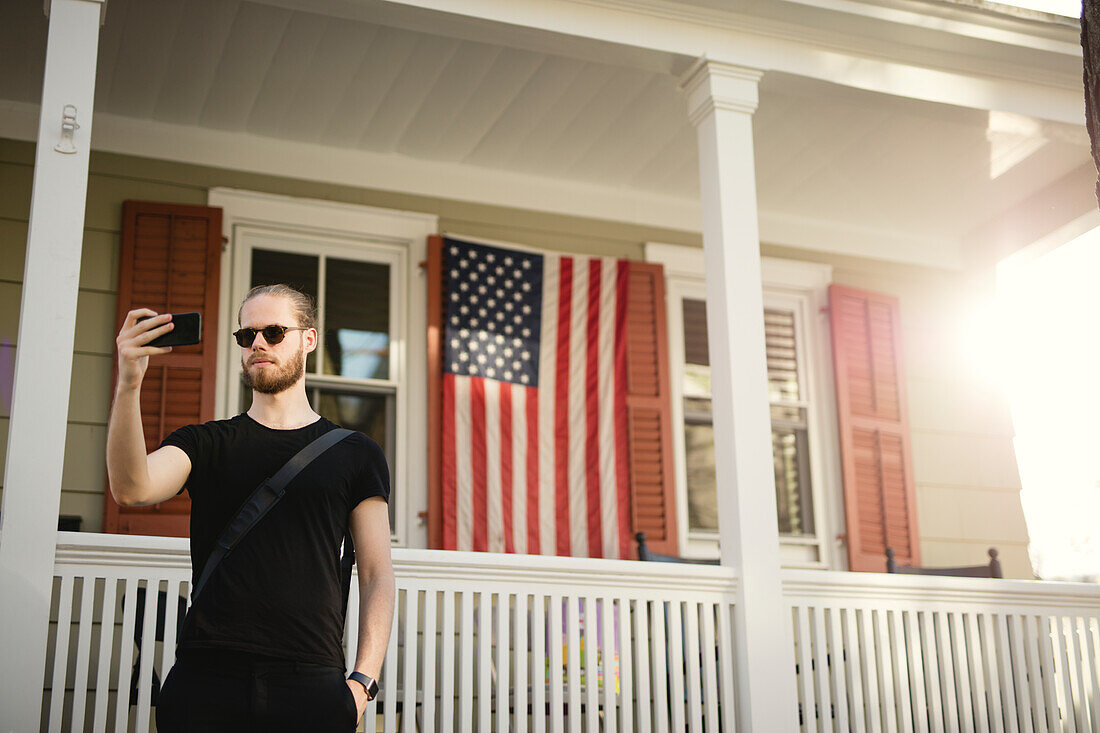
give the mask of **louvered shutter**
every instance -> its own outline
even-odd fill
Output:
[[[665,289],[663,270],[659,264],[631,262],[629,268],[627,315],[627,384],[626,407],[629,445],[629,466],[633,527],[635,532],[645,532],[649,549],[662,554],[679,555],[672,451],[670,388]]]
[[[180,426],[207,421],[214,418],[219,282],[221,251],[221,209],[208,207],[129,201],[123,203],[119,287],[116,317],[116,333],[129,310],[146,307],[159,313],[200,311],[202,318],[202,343],[192,346],[174,348],[172,353],[152,358],[141,388],[140,406],[147,451],[155,450],[165,436]],[[188,536],[190,501],[186,493],[151,507],[120,507],[106,491],[104,530],[115,533],[178,536]]]
[[[849,569],[855,571],[885,571],[885,548],[893,547],[899,564],[920,565],[915,496],[901,352],[898,301],[894,298],[853,288],[833,285],[829,293],[846,516]]]

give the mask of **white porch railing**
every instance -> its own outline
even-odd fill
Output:
[[[382,693],[364,717],[360,730],[411,733],[417,730],[498,731],[733,731],[735,717],[731,623],[738,585],[731,571],[715,567],[394,549],[398,591],[396,620],[382,676]],[[1100,585],[783,570],[790,625],[796,660],[797,701],[765,701],[798,706],[804,731],[1100,731]],[[60,533],[41,728],[50,731],[150,731],[155,678],[161,681],[172,665],[176,627],[190,581],[186,539]],[[347,628],[356,628],[355,583]],[[348,660],[354,656],[354,638],[346,638]]]
[[[369,706],[360,728],[367,731],[598,731],[732,731],[734,716],[731,617],[737,586],[731,570],[714,567],[394,549],[398,594],[395,622],[384,667],[380,698]],[[59,533],[42,726],[47,731],[153,731],[151,708],[156,679],[162,681],[173,661],[174,639],[182,611],[177,600],[190,592],[186,539]],[[357,592],[354,582],[347,629],[356,629]],[[347,658],[353,661],[355,644],[350,635],[346,640]]]
[[[986,731],[994,733],[1044,731],[1100,732],[1100,586],[1044,582],[812,571],[785,571],[784,590],[789,607],[796,653],[799,706],[803,731]]]

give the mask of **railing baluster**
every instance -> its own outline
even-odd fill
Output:
[[[395,616],[391,627],[383,669],[381,675],[384,688],[383,703],[383,733],[394,733],[396,726],[396,706],[401,692],[400,688],[398,653],[402,614],[402,586],[398,585],[395,597]]]
[[[888,639],[887,620],[887,612],[883,609],[874,609],[872,613],[874,631],[878,653],[878,666],[880,690],[882,705],[883,728],[890,733],[897,733],[897,725],[895,693],[895,678]]]
[[[834,710],[835,730],[844,733],[850,730],[848,704],[847,656],[843,636],[843,630],[840,610],[835,605],[831,605],[824,610],[828,645],[830,650],[831,672],[834,693],[833,698]]]
[[[864,671],[863,680],[863,694],[866,701],[866,719],[868,730],[874,733],[882,730],[882,718],[879,705],[879,678],[872,610],[868,608],[861,608],[857,617],[857,625],[860,645],[861,663]]]
[[[953,663],[952,667],[955,679],[955,688],[957,699],[960,730],[973,730],[974,722],[970,682],[970,668],[964,631],[960,612],[951,612],[945,615],[950,638]]]
[[[135,574],[125,578],[123,589],[123,615],[120,639],[118,671],[118,686],[116,695],[115,718],[115,733],[124,733],[129,725],[129,696],[132,656],[134,648],[133,640],[136,612],[136,596],[139,578]]]
[[[832,694],[830,680],[830,661],[824,623],[825,610],[819,607],[814,609],[811,629],[815,687],[816,693],[816,704],[817,730],[822,731],[833,731],[832,700]]]
[[[648,603],[645,598],[639,598],[634,601],[634,615],[633,622],[636,658],[632,673],[636,675],[637,682],[636,715],[637,728],[642,733],[650,733],[653,721],[650,690],[653,677],[651,673],[650,647]]]
[[[478,652],[476,656],[477,664],[477,730],[481,733],[490,733],[491,727],[492,676],[491,650],[492,634],[491,628],[494,594],[484,591],[477,595],[477,629]]]
[[[532,614],[530,628],[532,656],[531,674],[532,690],[532,713],[535,733],[545,733],[546,728],[547,698],[548,685],[553,684],[550,669],[553,665],[548,662],[547,654],[550,637],[548,633],[546,611],[547,597],[540,593],[532,597]],[[560,692],[560,670],[557,684]]]
[[[619,709],[622,733],[630,733],[634,730],[633,685],[633,671],[635,666],[633,661],[632,610],[632,602],[628,596],[620,596],[617,603],[617,641],[620,652],[619,668],[620,692],[619,698],[622,704]],[[711,731],[717,731],[717,727],[713,727]]]
[[[407,586],[404,593],[405,599],[405,610],[402,618],[398,622],[404,625],[404,668],[402,696],[402,733],[415,733],[415,720],[418,661],[419,591],[415,586]],[[393,701],[395,708],[397,700]]]
[[[151,710],[151,690],[155,651],[155,636],[158,599],[161,577],[146,577],[144,613],[142,620],[142,630],[139,665],[137,682],[138,688],[136,719],[136,729],[138,733],[148,730]]]
[[[512,625],[513,635],[512,647],[514,655],[513,660],[514,680],[512,708],[514,713],[511,730],[519,732],[528,730],[527,708],[529,679],[534,679],[528,674],[531,655],[531,648],[528,643],[528,596],[525,589],[515,595],[513,617],[515,621]]]
[[[83,730],[85,725],[85,708],[87,699],[92,625],[94,616],[94,599],[97,582],[96,576],[92,573],[82,577],[82,588],[78,622],[77,651],[73,689],[73,699],[70,723],[72,730]]]
[[[510,631],[509,616],[511,612],[511,594],[506,592],[497,595],[496,614],[497,625],[495,637],[497,662],[495,676],[494,693],[497,709],[497,730],[501,733],[507,733],[510,708],[510,696],[509,691],[511,687],[510,658]]]
[[[1089,705],[1091,726],[1094,731],[1100,730],[1100,616],[1083,618],[1083,645],[1086,651],[1087,665],[1091,683],[1089,687]]]
[[[581,705],[580,648],[580,599],[571,595],[567,600],[563,616],[566,626],[567,649],[566,654],[566,676],[568,693],[567,697],[569,730],[573,733],[580,733],[582,716],[580,711]]]
[[[893,677],[895,681],[894,690],[896,710],[898,717],[898,725],[902,731],[910,731],[914,729],[913,719],[911,687],[909,672],[909,664],[904,629],[902,628],[901,611],[896,609],[888,612],[884,621],[888,623],[889,643],[893,661]]]
[[[672,726],[671,730],[676,732],[683,731],[686,725],[685,714],[684,665],[685,667],[682,610],[680,601],[665,601],[664,606],[666,617],[666,657],[670,674],[669,694]]]
[[[857,611],[853,608],[846,608],[842,610],[843,620],[843,633],[844,647],[846,651],[846,681],[851,701],[849,720],[850,730],[854,733],[864,733],[866,729],[867,712],[864,703],[864,669],[862,665],[860,646],[860,638],[857,625]]]
[[[935,633],[937,654],[939,665],[940,691],[943,701],[943,710],[945,731],[960,731],[960,722],[957,697],[956,672],[953,659],[950,627],[945,613],[937,611],[932,614],[933,628]]]
[[[93,713],[93,733],[105,733],[107,726],[107,715],[110,693],[109,688],[112,665],[114,630],[116,613],[118,580],[108,574],[104,582],[104,591],[100,609],[100,641],[96,685],[95,703]]]
[[[1065,636],[1064,621],[1062,617],[1056,615],[1050,617],[1050,623],[1052,628],[1051,637],[1055,658],[1055,664],[1060,672],[1055,679],[1058,703],[1061,711],[1062,729],[1070,733],[1077,733],[1079,722],[1079,710],[1076,704],[1078,697],[1075,693],[1067,649],[1070,640]]]
[[[563,730],[564,723],[563,712],[563,643],[564,639],[563,630],[563,612],[564,596],[559,593],[552,593],[549,599],[549,626],[547,634],[550,653],[549,671],[548,680],[550,704],[550,722],[549,729],[554,733],[558,733]]]
[[[981,634],[981,650],[985,675],[985,684],[989,698],[988,716],[991,723],[990,728],[993,733],[1006,733],[1005,721],[1007,717],[1015,718],[1014,708],[1010,713],[1009,708],[1010,700],[1005,700],[1002,693],[1003,684],[997,673],[1003,669],[1008,672],[1007,664],[1002,665],[1000,661],[1008,656],[998,657],[997,635],[1003,628],[1002,618],[983,612],[978,615]],[[997,618],[995,631],[994,622]]]
[[[50,694],[50,710],[47,729],[52,733],[57,733],[61,730],[69,655],[69,639],[72,613],[73,593],[76,575],[62,575],[59,584],[55,646]]]
[[[715,605],[711,603],[702,604],[701,652],[702,656],[702,681],[705,729],[709,733],[714,733],[719,730],[718,705],[718,699],[719,691],[717,673],[715,622]]]
[[[688,724],[688,729],[694,733],[702,733],[701,668],[701,662],[699,640],[699,604],[689,600],[684,606],[683,626],[686,643],[684,651],[684,657],[687,674],[686,690],[687,696],[687,708],[686,713]]]
[[[666,604],[659,600],[653,600],[650,606],[650,638],[651,646],[650,659],[651,675],[650,679],[653,710],[653,720],[657,733],[668,733],[670,713],[669,709],[668,676],[669,666],[668,649],[666,639]]]
[[[920,643],[920,631],[915,610],[906,610],[901,614],[902,631],[904,639],[906,660],[908,665],[909,686],[910,698],[912,702],[913,729],[919,733],[928,733],[928,706],[924,675],[923,656]]]
[[[411,690],[407,688],[404,693],[404,714],[417,719],[417,730],[436,730],[435,715],[435,702],[437,693],[436,668],[436,654],[439,643],[437,633],[439,626],[437,598],[438,592],[437,588],[427,587],[424,593],[423,618],[423,637],[420,686]],[[418,689],[421,702],[417,710],[417,697]],[[450,679],[447,674],[440,675],[440,680]]]
[[[471,733],[473,726],[473,685],[474,681],[473,644],[473,614],[474,592],[464,591],[457,595],[460,610],[459,615],[458,649],[459,665],[457,675],[460,687],[457,719],[460,733]]]
[[[1032,724],[1038,733],[1047,733],[1047,721],[1045,713],[1045,702],[1043,673],[1041,661],[1040,632],[1037,625],[1039,620],[1037,616],[1029,615],[1021,617],[1025,649],[1025,653],[1030,691]]]
[[[585,729],[591,733],[596,733],[599,722],[599,671],[598,667],[599,645],[599,635],[597,631],[599,612],[594,596],[588,595],[578,601],[582,604],[578,627],[583,631],[584,651],[582,658],[578,660],[583,666],[584,717]]]
[[[1037,636],[1040,668],[1042,677],[1043,706],[1046,716],[1047,729],[1053,731],[1061,730],[1063,726],[1056,681],[1058,676],[1058,671],[1052,642],[1053,626],[1053,618],[1039,615],[1036,619]]]
[[[816,713],[817,703],[814,685],[812,646],[810,627],[811,609],[807,607],[793,607],[792,627],[796,646],[796,661],[797,689],[799,693],[800,717],[800,726],[803,731],[817,730]]]
[[[736,683],[733,670],[733,651],[735,635],[732,624],[732,602],[724,600],[720,602],[718,613],[719,643],[719,681],[722,692],[721,702],[722,708],[722,730],[726,733],[733,733],[736,729],[737,714],[735,700]]]
[[[456,692],[454,682],[459,679],[455,672],[455,591],[446,587],[442,592],[440,651],[440,673],[439,677],[440,705],[438,725],[431,717],[424,716],[424,730],[453,731],[455,726],[454,704]]]
[[[613,630],[617,624],[616,603],[612,596],[604,596],[599,601],[601,610],[600,619],[602,662],[602,685],[601,698],[604,715],[604,728],[609,733],[614,733],[617,729],[618,667],[617,640]]]
[[[921,649],[929,722],[929,728],[932,733],[943,733],[945,724],[943,712],[943,701],[941,690],[939,655],[937,648],[934,618],[931,611],[919,611],[918,616]]]
[[[1014,688],[1017,713],[1017,721],[1020,733],[1030,733],[1034,730],[1032,714],[1032,702],[1031,680],[1032,675],[1028,670],[1025,632],[1026,626],[1025,617],[1019,614],[1009,614],[1007,618],[1011,653],[1011,668],[1015,671]]]
[[[989,733],[989,712],[987,701],[986,676],[980,644],[980,633],[975,613],[966,613],[962,620],[966,641],[966,645],[970,674],[970,686],[973,698],[974,714],[976,730],[982,733]]]

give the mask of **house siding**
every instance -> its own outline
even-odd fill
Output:
[[[69,415],[60,513],[81,515],[85,531],[101,531],[106,471],[104,453],[113,364],[114,326],[122,201],[132,199],[206,205],[208,188],[227,187],[434,214],[445,232],[577,253],[643,259],[643,243],[650,241],[701,247],[701,234],[323,183],[96,152],[91,157]],[[988,387],[969,375],[961,354],[945,345],[955,331],[954,319],[974,289],[965,274],[766,245],[761,250],[767,256],[825,263],[834,267],[834,282],[896,295],[901,301],[922,554],[925,565],[973,564],[981,562],[989,545],[999,548],[1007,577],[1031,577],[1008,412]],[[14,347],[17,333],[34,157],[34,144],[0,138],[0,467],[6,450]]]

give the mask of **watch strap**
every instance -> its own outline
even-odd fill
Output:
[[[353,680],[364,686],[368,696],[368,701],[374,700],[378,693],[378,685],[377,681],[367,675],[354,670],[348,675],[348,679]]]

